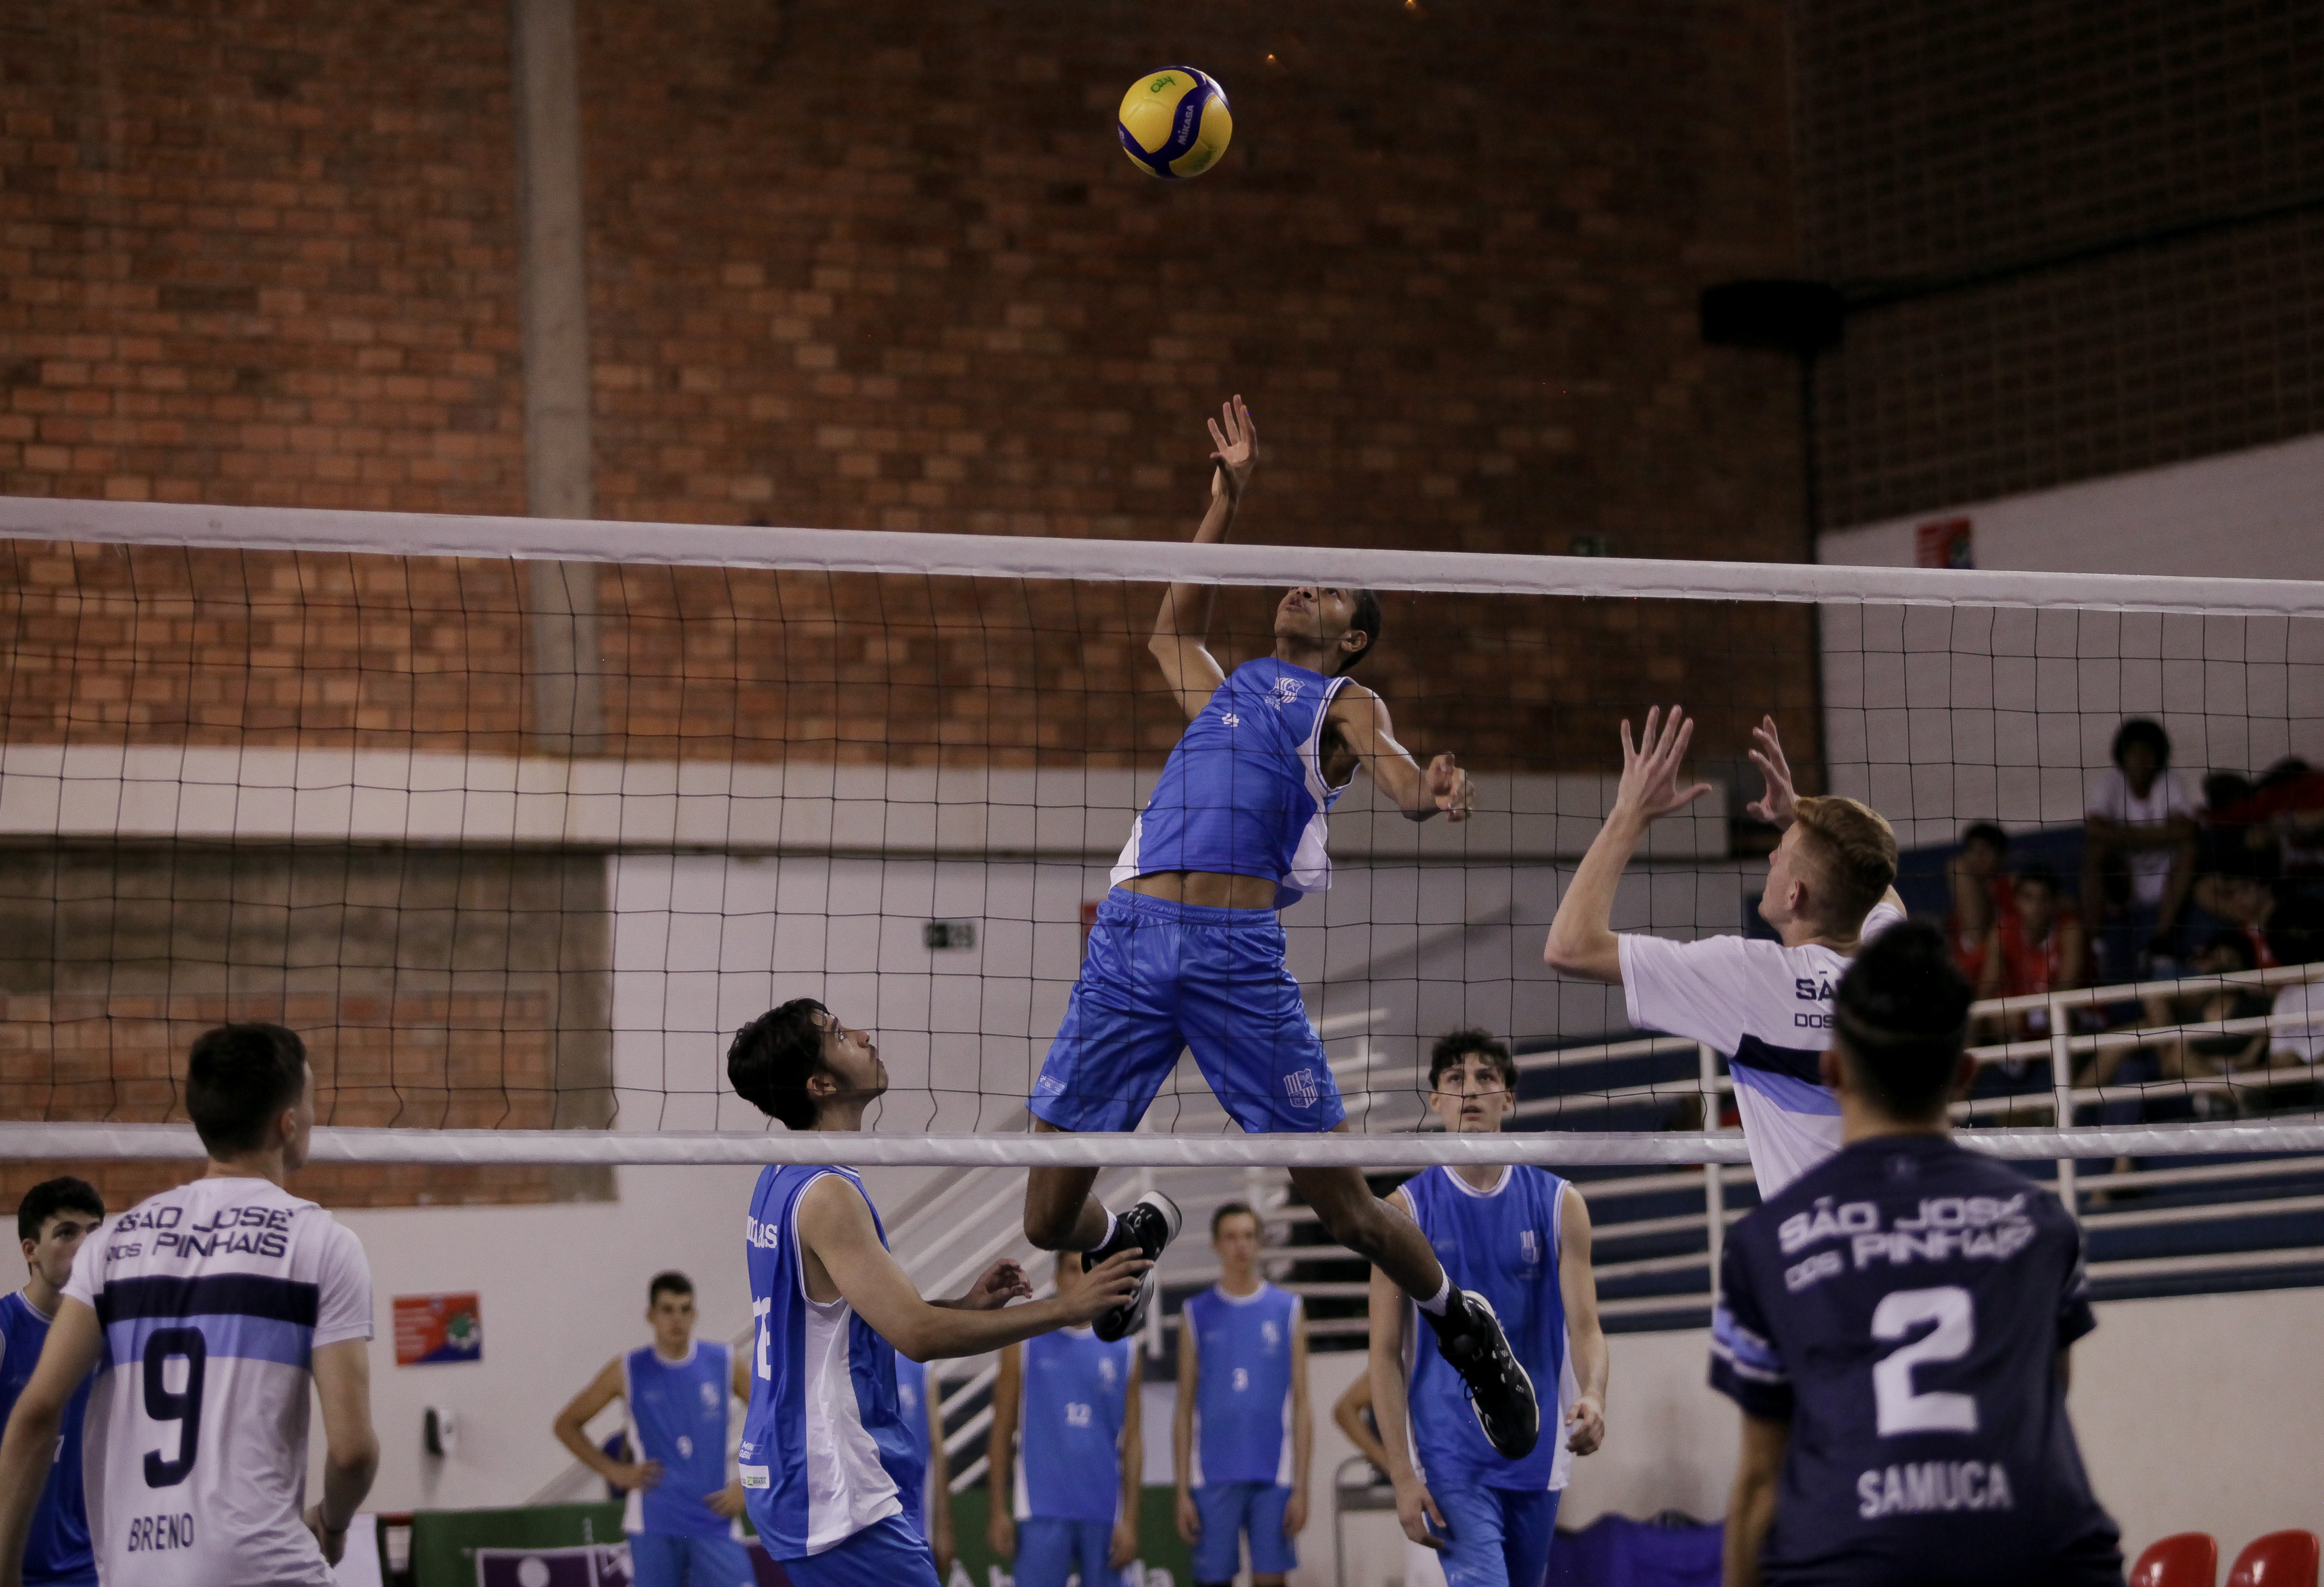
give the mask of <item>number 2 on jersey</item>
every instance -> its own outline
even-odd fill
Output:
[[[143,1398],[146,1416],[157,1423],[178,1422],[176,1456],[165,1460],[158,1449],[143,1455],[143,1475],[150,1488],[166,1488],[183,1482],[192,1470],[198,1451],[207,1354],[206,1339],[198,1328],[180,1326],[157,1329],[149,1337],[143,1357]],[[172,1391],[166,1387],[165,1372],[173,1359],[186,1362],[183,1390]]]
[[[1976,1432],[1979,1422],[1973,1395],[1943,1391],[1914,1392],[1911,1377],[1915,1365],[1961,1360],[1975,1342],[1972,1298],[1962,1287],[1950,1286],[1934,1288],[1891,1292],[1881,1299],[1870,1321],[1873,1338],[1879,1341],[1900,1340],[1917,1324],[1932,1321],[1937,1325],[1930,1333],[1888,1353],[1872,1367],[1877,1433],[1882,1436],[1926,1432]]]

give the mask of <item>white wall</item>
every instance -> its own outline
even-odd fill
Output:
[[[1891,817],[1907,844],[1947,841],[1972,819],[2028,826],[2079,820],[2090,772],[2107,765],[2110,739],[2122,716],[2144,714],[2163,720],[2191,787],[2206,770],[2255,770],[2291,752],[2324,764],[2324,623],[2084,613],[1833,605],[1821,608],[1827,754],[1835,789],[1867,799]],[[2324,579],[2324,437],[1827,534],[1819,539],[1819,562],[1858,566],[1910,566],[1916,524],[1967,516],[1979,568]]]

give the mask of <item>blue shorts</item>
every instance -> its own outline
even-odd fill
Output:
[[[1294,1542],[1283,1533],[1283,1518],[1291,1490],[1286,1485],[1251,1481],[1206,1483],[1191,1490],[1202,1527],[1193,1550],[1191,1570],[1194,1583],[1229,1582],[1240,1573],[1240,1535],[1249,1533],[1251,1573],[1256,1576],[1286,1574],[1297,1565]]]
[[[1438,1555],[1448,1587],[1541,1587],[1546,1575],[1560,1491],[1503,1490],[1459,1481],[1428,1485],[1448,1527],[1444,1550]]]
[[[1018,1550],[1014,1565],[1015,1587],[1064,1587],[1077,1567],[1083,1587],[1114,1587],[1121,1575],[1109,1565],[1112,1527],[1111,1522],[1032,1518],[1017,1522]]]
[[[660,1533],[631,1533],[626,1536],[630,1546],[633,1587],[754,1587],[756,1576],[745,1545],[732,1537]]]
[[[1038,1119],[1072,1131],[1121,1131],[1135,1128],[1185,1049],[1190,1048],[1219,1102],[1246,1133],[1321,1132],[1339,1125],[1346,1114],[1323,1046],[1285,964],[1285,935],[1276,911],[1195,906],[1153,899],[1116,888],[1100,904],[1079,978],[1028,1106]]]
[[[794,1587],[939,1587],[929,1545],[901,1516],[890,1516],[822,1553],[778,1562]]]

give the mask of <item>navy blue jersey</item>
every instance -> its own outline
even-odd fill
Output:
[[[83,1425],[94,1375],[78,1387],[65,1407],[59,1437],[41,1495],[31,1517],[23,1554],[23,1577],[27,1584],[93,1576],[96,1567],[83,1496]],[[0,1429],[4,1429],[40,1358],[52,1319],[37,1311],[20,1290],[0,1297]]]
[[[1769,1587],[1812,1583],[2120,1583],[2117,1530],[2093,1497],[2068,1417],[2057,1353],[2096,1326],[2085,1293],[2080,1232],[2058,1200],[2006,1166],[1940,1135],[1863,1140],[1809,1171],[1738,1224],[1725,1247],[1713,1324],[1711,1383],[1756,1417],[1791,1423],[1790,1441],[1762,1567]]]

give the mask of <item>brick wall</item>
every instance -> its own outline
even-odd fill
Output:
[[[1793,9],[1800,219],[1804,264],[1821,278],[1863,283],[1942,275],[2324,190],[2324,126],[2314,84],[2324,17],[2315,7],[2224,0],[1804,0]],[[2324,429],[2324,213],[2306,213],[1851,318],[1844,348],[1823,363],[1821,419],[1826,523],[1840,526],[2273,442]]]

